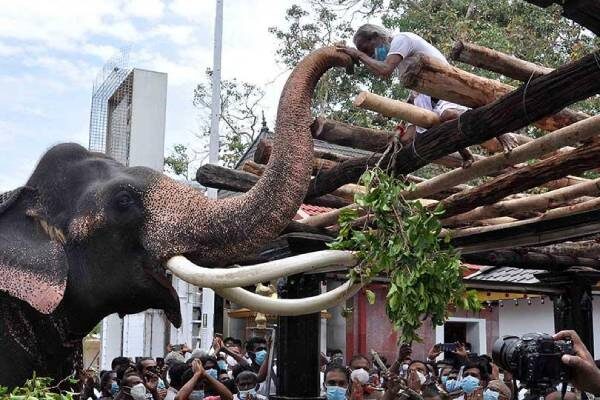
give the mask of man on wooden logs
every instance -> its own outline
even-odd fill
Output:
[[[393,36],[384,28],[376,25],[366,24],[357,29],[353,39],[356,48],[347,47],[339,44],[338,49],[351,56],[356,61],[362,62],[371,71],[378,76],[390,77],[404,59],[417,53],[422,53],[448,64],[446,59],[439,50],[418,35],[408,32],[402,32]],[[412,103],[417,106],[434,112],[439,115],[441,122],[456,119],[469,108],[440,99],[434,99],[427,95],[416,92],[411,92]],[[424,132],[425,128],[409,125],[400,140],[404,145],[412,142],[416,134]],[[459,151],[464,160],[463,167],[469,167],[473,161],[473,157],[470,151],[466,148]],[[506,152],[511,150],[513,146],[509,135],[500,135],[498,139]]]

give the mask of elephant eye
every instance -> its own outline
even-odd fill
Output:
[[[125,210],[132,206],[134,204],[134,200],[130,193],[126,192],[127,191],[123,191],[118,193],[115,197],[115,204],[117,208],[121,210]]]

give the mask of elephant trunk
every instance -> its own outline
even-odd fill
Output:
[[[163,176],[157,177],[146,194],[145,202],[150,214],[147,221],[145,245],[157,251],[160,257],[167,257],[179,254],[187,254],[195,262],[209,266],[221,265],[233,262],[242,255],[253,253],[282,231],[293,218],[302,203],[310,180],[313,149],[310,127],[311,121],[311,102],[314,89],[320,77],[330,68],[336,66],[351,67],[352,61],[350,57],[331,46],[313,52],[302,60],[292,72],[283,89],[278,108],[273,151],[265,172],[254,187],[245,194],[236,197],[218,200],[210,200],[194,191]]]

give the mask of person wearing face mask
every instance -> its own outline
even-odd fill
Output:
[[[189,368],[189,366],[183,362],[172,362],[169,369],[170,385],[168,389],[164,400],[174,400],[176,395],[183,385],[183,375]]]
[[[119,391],[114,398],[114,400],[144,400],[146,397],[147,390],[141,377],[136,373],[132,371],[125,374],[121,380],[120,390]]]
[[[241,371],[235,378],[235,384],[237,388],[238,392],[234,397],[235,400],[267,400],[267,397],[258,393],[257,394],[258,382],[258,376],[254,372],[250,371]]]
[[[365,365],[358,369],[355,364],[350,376],[351,388],[351,393],[350,398],[354,400],[376,400],[381,399],[383,395],[383,391],[373,386],[370,382],[370,374],[365,368],[369,367]]]
[[[324,390],[327,400],[346,400],[348,395],[348,390],[350,379],[348,371],[345,367],[335,363],[330,363],[326,368],[324,376]]]
[[[483,393],[483,400],[511,400],[512,396],[512,393],[509,387],[500,380],[491,380],[488,384],[486,388]]]
[[[118,390],[118,385],[116,385],[116,373],[113,371],[105,371],[101,376],[100,385],[101,395],[98,400],[108,400],[112,399]],[[113,383],[117,386],[114,395],[113,392]]]
[[[174,400],[233,400],[233,395],[225,386],[205,370],[199,359],[193,359],[191,363],[191,369],[188,369],[183,375],[184,384],[178,392]]]
[[[403,60],[418,53],[424,54],[444,64],[449,64],[440,51],[420,36],[410,32],[403,32],[393,35],[384,28],[373,24],[365,24],[358,28],[353,38],[356,49],[342,45],[338,45],[338,50],[350,55],[354,60],[362,62],[372,73],[385,78],[390,77]],[[414,105],[436,113],[442,122],[458,118],[467,108],[463,106],[439,99],[435,99],[421,93],[413,92],[411,98]],[[412,142],[416,134],[424,132],[426,128],[409,125],[404,133],[399,139],[404,145]],[[498,139],[506,151],[510,151],[515,144],[512,135],[501,135]],[[459,151],[464,161],[462,166],[467,167],[473,162],[473,157],[470,151],[466,148]]]
[[[470,397],[476,390],[483,392],[487,386],[488,377],[486,368],[479,363],[472,362],[466,364],[463,371],[462,378],[460,381],[460,386],[465,394],[465,398]]]

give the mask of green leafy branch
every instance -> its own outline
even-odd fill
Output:
[[[360,264],[349,273],[352,279],[366,283],[376,276],[385,276],[389,278],[389,287],[386,299],[387,313],[394,326],[400,333],[400,341],[408,343],[421,340],[417,332],[424,320],[429,317],[434,325],[441,325],[448,316],[448,306],[452,304],[463,309],[477,311],[481,306],[474,291],[466,289],[462,281],[462,266],[457,252],[448,243],[450,238],[440,239],[442,228],[439,218],[444,212],[440,206],[433,210],[426,208],[418,201],[407,201],[401,194],[407,190],[413,190],[412,185],[406,185],[399,180],[390,176],[379,167],[365,172],[359,182],[366,187],[365,193],[354,196],[357,208],[345,210],[339,217],[340,230],[337,239],[331,244],[331,248],[357,251]],[[375,296],[367,290],[367,299],[373,304]]]
[[[25,382],[25,384],[21,387],[17,387],[10,391],[7,387],[0,386],[0,400],[73,400],[75,392],[60,391],[57,386],[52,386],[53,379],[45,377],[37,377],[34,372],[33,377]],[[77,380],[72,378],[68,378],[69,383],[76,384]]]

